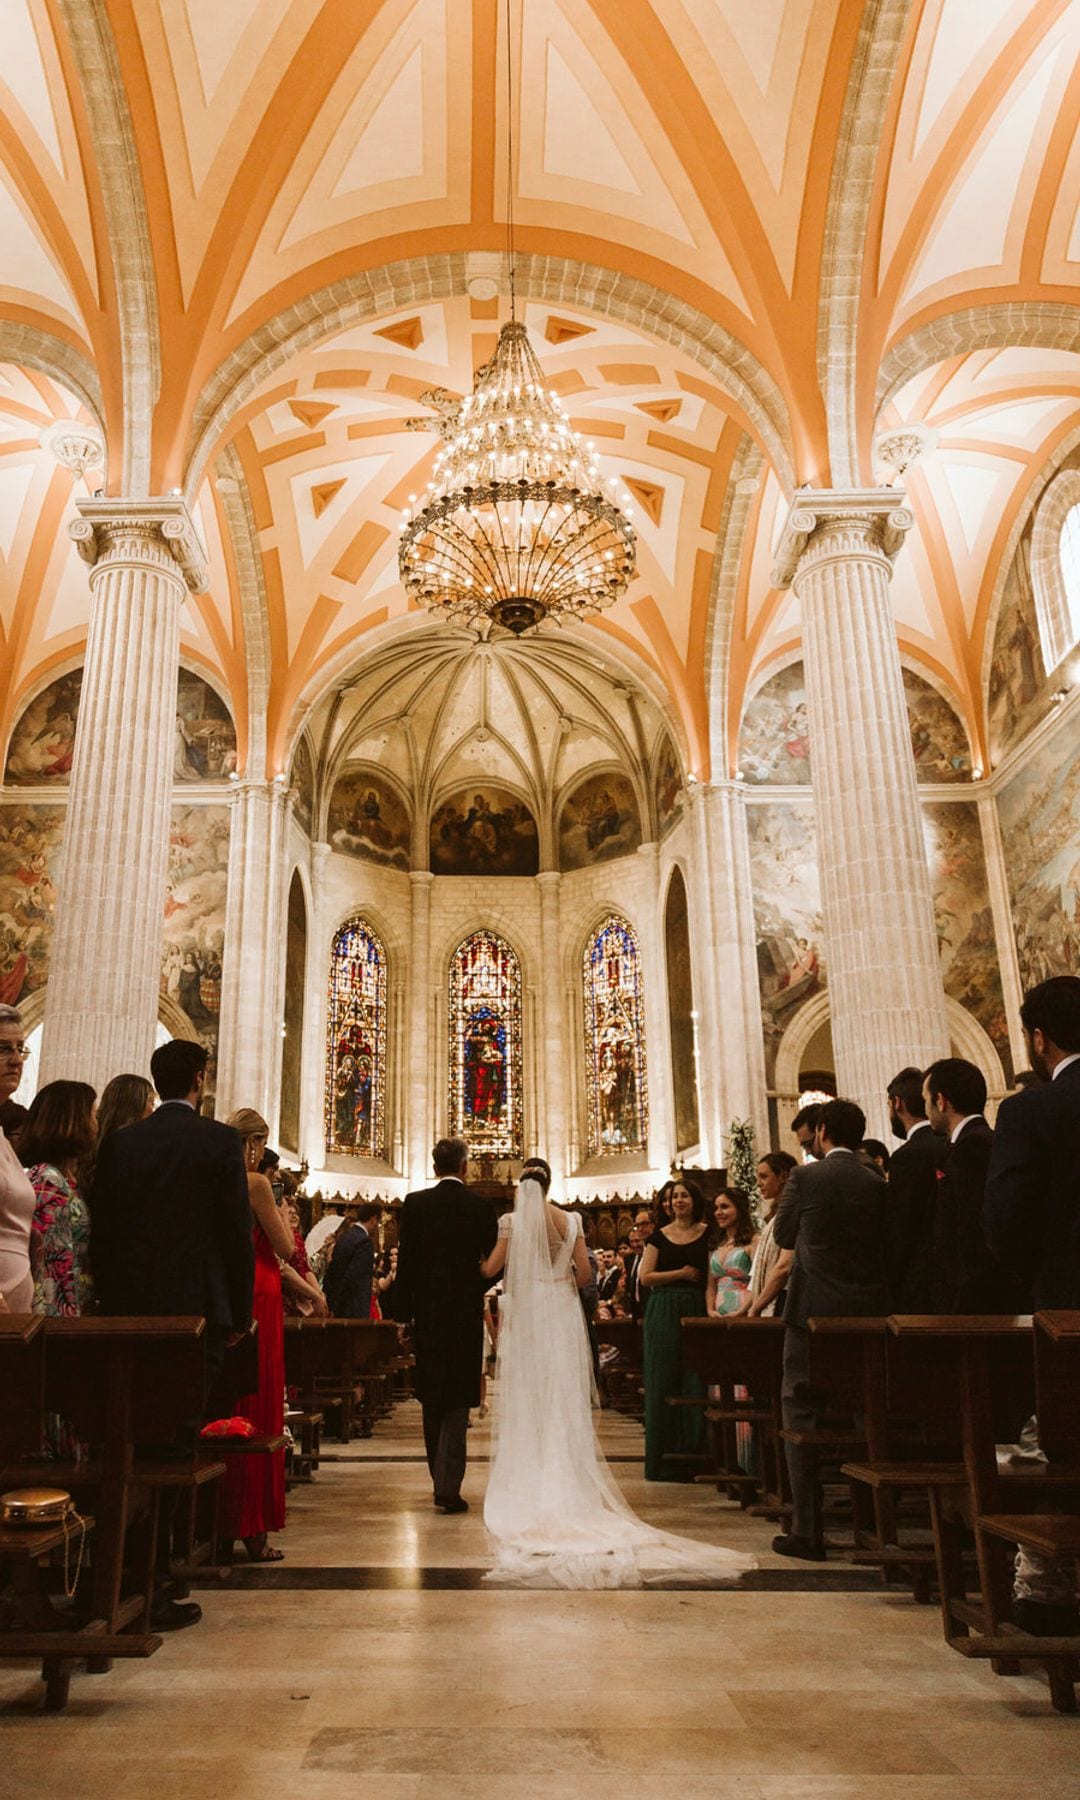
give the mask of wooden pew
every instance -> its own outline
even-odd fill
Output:
[[[289,1318],[285,1320],[286,1382],[298,1388],[305,1411],[321,1412],[332,1407],[339,1411],[339,1436],[342,1443],[351,1440],[365,1380],[369,1381],[391,1371],[399,1358],[397,1327],[391,1322],[366,1320]]]
[[[642,1413],[641,1391],[643,1364],[643,1327],[641,1321],[627,1318],[593,1322],[593,1333],[597,1346],[611,1345],[618,1352],[620,1360],[616,1367],[603,1372],[604,1384],[608,1398],[617,1409],[640,1418]]]
[[[697,1373],[706,1389],[720,1389],[720,1400],[710,1399],[704,1414],[708,1422],[718,1428],[715,1435],[715,1468],[708,1477],[747,1507],[762,1493],[766,1510],[781,1512],[790,1504],[780,1434],[782,1427],[780,1394],[784,1327],[781,1319],[716,1318],[690,1318],[682,1320],[683,1362]],[[759,1469],[749,1472],[739,1465],[736,1430],[737,1423],[749,1423],[755,1428]],[[736,1388],[745,1388],[747,1398],[737,1398]]]

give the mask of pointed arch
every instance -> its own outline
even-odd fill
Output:
[[[361,914],[352,916],[335,934],[331,950],[327,1018],[325,1109],[326,1150],[328,1154],[372,1158],[385,1157],[385,1109],[387,1061],[387,955],[381,939]]]

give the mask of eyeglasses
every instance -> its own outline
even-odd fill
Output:
[[[0,1057],[17,1059],[21,1062],[25,1062],[30,1056],[30,1048],[22,1043],[13,1044],[0,1041]]]

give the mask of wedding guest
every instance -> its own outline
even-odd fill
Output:
[[[822,1103],[809,1103],[798,1111],[791,1121],[791,1129],[802,1152],[804,1161],[811,1161],[815,1159],[814,1143],[816,1131],[822,1110]]]
[[[325,1276],[335,1241],[345,1222],[344,1209],[328,1206],[308,1232],[305,1239],[305,1249],[313,1272],[321,1285],[325,1283]]]
[[[713,1209],[717,1235],[709,1256],[706,1290],[706,1310],[709,1317],[737,1315],[747,1310],[751,1299],[749,1288],[751,1269],[757,1238],[751,1214],[749,1197],[743,1189],[728,1186],[722,1189],[715,1199]]]
[[[51,1317],[77,1317],[89,1311],[94,1294],[89,1262],[90,1218],[81,1189],[83,1170],[90,1165],[97,1143],[96,1094],[89,1084],[60,1080],[41,1088],[32,1102],[22,1136],[21,1150],[35,1197],[32,1233],[34,1280],[33,1311]]]
[[[30,1312],[34,1288],[30,1260],[31,1224],[35,1207],[34,1190],[4,1130],[0,1127],[0,1293],[11,1312]],[[28,1054],[23,1037],[22,1020],[17,1008],[0,1004],[0,1104],[8,1103],[21,1081],[24,1062]]]
[[[149,1117],[155,1109],[156,1098],[152,1083],[144,1077],[136,1074],[126,1073],[115,1076],[106,1084],[98,1103],[98,1146],[112,1133]]]
[[[346,1226],[336,1237],[324,1284],[325,1295],[334,1316],[340,1318],[371,1318],[376,1236],[383,1205],[377,1201],[364,1201],[351,1210]]]
[[[288,1223],[275,1202],[268,1178],[258,1170],[266,1146],[269,1126],[254,1109],[239,1109],[226,1122],[240,1137],[246,1169],[255,1269],[252,1315],[257,1324],[258,1388],[234,1402],[234,1412],[250,1421],[261,1435],[277,1435],[283,1431],[285,1377],[282,1287],[277,1258],[287,1261],[295,1246]],[[251,1562],[282,1561],[283,1551],[268,1544],[268,1533],[282,1530],[285,1523],[284,1448],[269,1455],[229,1454],[222,1496],[222,1534],[226,1542],[242,1538]]]
[[[284,1207],[285,1215],[293,1237],[294,1248],[291,1256],[281,1264],[282,1295],[284,1311],[291,1316],[313,1317],[327,1317],[330,1310],[321,1287],[312,1272],[301,1230],[299,1214],[294,1203],[286,1201]]]
[[[891,1304],[896,1313],[929,1314],[937,1310],[938,1280],[935,1258],[940,1176],[946,1157],[946,1141],[932,1129],[926,1113],[922,1071],[910,1066],[900,1070],[887,1087],[891,1132],[901,1141],[891,1158],[888,1174],[887,1257]]]
[[[962,1058],[943,1058],[925,1072],[923,1090],[931,1126],[947,1143],[935,1222],[934,1258],[937,1281],[938,1310],[954,1315],[1009,1313],[1029,1311],[1024,1283],[994,1257],[986,1241],[983,1219],[984,1198],[994,1135],[983,1114],[987,1096],[986,1080],[976,1065]]]
[[[776,1316],[782,1309],[793,1253],[777,1246],[774,1235],[775,1212],[788,1175],[797,1165],[794,1157],[785,1152],[769,1152],[758,1161],[757,1178],[763,1223],[754,1253],[750,1277],[750,1304],[747,1310],[749,1318]]]
[[[859,1157],[869,1166],[875,1167],[887,1177],[890,1165],[890,1154],[887,1147],[882,1141],[872,1138],[865,1138],[859,1149]]]
[[[641,1256],[639,1283],[646,1296],[643,1349],[645,1405],[645,1479],[656,1481],[679,1481],[693,1478],[685,1468],[667,1458],[699,1455],[703,1441],[703,1411],[697,1407],[672,1407],[667,1404],[669,1395],[703,1400],[702,1384],[694,1373],[683,1368],[681,1353],[681,1319],[704,1316],[709,1252],[705,1197],[698,1186],[685,1177],[671,1184],[672,1222],[652,1232]]]

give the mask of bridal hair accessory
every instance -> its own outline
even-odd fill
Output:
[[[69,1493],[58,1488],[36,1487],[12,1490],[0,1496],[0,1523],[10,1526],[33,1528],[51,1524],[61,1524],[64,1532],[64,1596],[69,1600],[74,1597],[82,1567],[88,1521],[79,1514]],[[70,1574],[70,1543],[76,1526],[79,1530],[79,1543],[74,1575]]]

